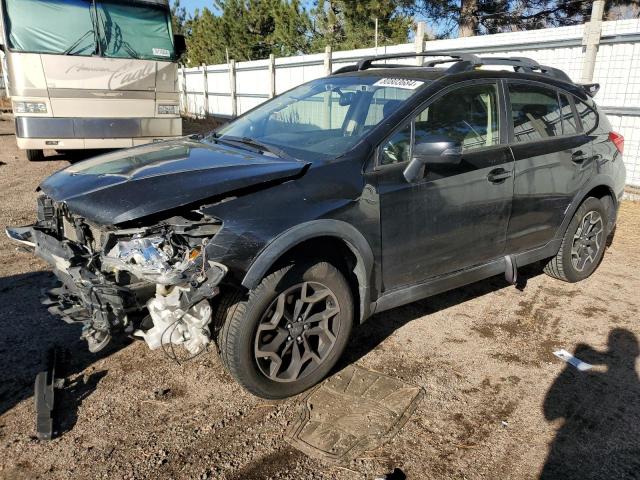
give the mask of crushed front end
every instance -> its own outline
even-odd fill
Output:
[[[220,221],[196,211],[191,211],[159,221],[150,226],[132,226],[120,227],[96,225],[70,212],[64,202],[56,202],[44,194],[38,198],[38,220],[34,225],[7,229],[9,238],[35,250],[35,254],[50,264],[61,285],[49,291],[43,302],[53,314],[59,315],[68,323],[83,323],[83,335],[91,352],[97,352],[106,346],[114,334],[121,333],[142,337],[152,349],[167,344],[181,344],[193,355],[203,350],[210,341],[209,326],[212,311],[208,301],[218,293],[218,285],[226,273],[226,267],[207,258],[207,244],[221,227]]]

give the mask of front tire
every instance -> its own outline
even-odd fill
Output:
[[[32,162],[43,161],[45,157],[44,155],[44,151],[42,150],[38,150],[28,149],[30,150],[26,150],[26,155],[28,160]]]
[[[317,384],[330,372],[345,349],[351,333],[354,312],[352,295],[347,281],[337,268],[326,262],[314,262],[287,266],[268,275],[249,295],[248,300],[238,301],[226,310],[226,316],[218,336],[218,345],[223,364],[240,385],[253,394],[266,399],[280,399],[295,395]]]
[[[608,220],[605,208],[601,200],[590,196],[579,207],[571,221],[563,238],[561,246],[556,256],[549,260],[544,269],[545,273],[555,278],[572,283],[580,281],[590,276],[597,268],[603,257],[607,241],[607,231]]]

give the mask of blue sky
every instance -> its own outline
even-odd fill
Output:
[[[211,0],[181,0],[181,5],[185,7],[188,12],[191,13],[197,8],[201,9],[205,6],[211,8],[213,1]],[[175,2],[172,0],[172,4]]]

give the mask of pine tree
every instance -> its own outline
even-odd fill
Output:
[[[407,41],[412,19],[399,8],[404,3],[390,0],[370,0],[366,1],[344,0],[318,0],[316,5],[312,12],[314,28],[313,50],[318,51],[324,50],[324,46],[329,45],[333,48],[342,50],[371,47],[375,45],[375,19],[378,18],[378,45],[386,45],[402,43]]]
[[[508,31],[529,30],[560,26],[581,24],[589,20],[592,6],[592,0],[571,1],[563,0],[414,0],[406,4],[404,10],[408,13],[422,17],[437,25],[440,36],[448,36],[457,33],[461,36],[496,33]],[[605,18],[615,17],[616,12],[625,11],[629,14],[637,16],[640,11],[640,0],[608,0],[605,4]]]
[[[208,8],[204,8],[201,12],[196,10],[193,18],[189,23],[190,31],[187,37],[187,64],[190,66],[197,66],[203,63],[208,64],[224,63],[224,48],[221,43],[225,40],[220,37],[219,28],[220,19],[214,15]]]
[[[197,65],[203,63],[225,63],[228,51],[229,58],[242,61],[267,58],[271,52],[278,56],[284,56],[305,53],[309,50],[308,34],[310,27],[309,17],[301,7],[298,0],[215,0],[217,16],[207,9],[196,13],[195,17],[189,22],[190,34],[188,41],[188,59],[190,65]]]
[[[171,8],[171,12],[172,28],[174,34],[186,34],[186,26],[188,22],[187,13],[185,8],[181,6],[180,0],[175,0]]]

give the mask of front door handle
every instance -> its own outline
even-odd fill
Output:
[[[577,163],[575,164],[580,164],[582,163],[588,159],[588,155],[583,152],[583,151],[579,150],[579,151],[574,152],[571,157],[572,162]]]
[[[503,168],[498,168],[489,172],[487,176],[487,180],[492,183],[498,184],[503,182],[512,176],[512,172],[508,171]]]

